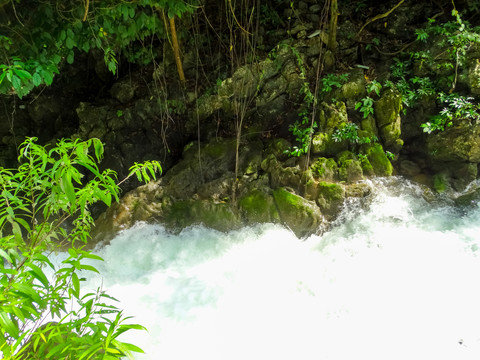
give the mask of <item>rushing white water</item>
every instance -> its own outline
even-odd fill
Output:
[[[480,359],[480,259],[477,250],[480,239],[480,208],[474,207],[464,214],[440,201],[434,205],[426,203],[415,186],[393,178],[389,183],[377,184],[374,198],[348,202],[338,222],[328,233],[301,241],[281,226],[261,225],[226,234],[200,227],[189,228],[177,235],[168,234],[161,226],[140,224],[118,235],[111,244],[98,251],[106,262],[98,266],[104,278],[92,280],[94,286],[102,281],[109,294],[118,298],[126,314],[136,316],[133,320],[146,326],[149,332],[131,332],[125,339],[142,347],[147,353],[136,358],[141,359],[189,360],[194,359],[225,360],[279,360],[286,359],[347,360],[424,359],[447,360]]]

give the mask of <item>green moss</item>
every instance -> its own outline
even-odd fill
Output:
[[[241,222],[237,215],[234,212],[229,204],[225,203],[216,203],[206,200],[187,200],[185,201],[178,201],[172,204],[170,211],[166,214],[165,221],[167,226],[175,228],[183,228],[195,224],[202,224],[206,226],[217,230],[224,231],[235,229],[241,226]]]
[[[402,108],[402,98],[401,94],[393,90],[389,89],[390,90],[385,91],[381,98],[374,103],[375,115],[376,120],[379,127],[383,127],[389,124],[396,122]]]
[[[277,222],[281,219],[277,210],[272,196],[264,193],[257,189],[255,189],[239,199],[238,203],[241,212],[247,221],[247,222],[252,223]]]
[[[339,176],[340,180],[344,181],[351,182],[357,181],[363,179],[363,171],[361,165],[359,161],[355,159],[349,159],[343,161],[339,169]]]
[[[324,182],[320,182],[318,185],[319,195],[326,199],[331,201],[336,200],[343,200],[344,196],[344,191],[343,187],[339,184],[335,183]]]
[[[316,232],[322,220],[320,209],[312,202],[308,201],[301,197],[290,192],[283,188],[274,189],[273,195],[281,220],[294,231],[296,235],[300,237]]]
[[[316,178],[327,180],[333,180],[337,177],[338,173],[338,166],[334,159],[321,157],[315,160],[310,167],[312,171],[312,175]]]
[[[318,190],[319,194],[317,200],[317,202],[323,214],[329,216],[335,216],[338,212],[342,206],[345,195],[344,189],[341,185],[336,183],[320,182],[318,185]]]
[[[337,155],[337,161],[340,166],[347,160],[356,160],[356,155],[353,153],[349,151],[343,151]]]
[[[362,167],[359,160],[357,159],[356,155],[349,151],[344,151],[337,155],[339,167],[339,172],[338,170],[340,180],[344,181],[351,182],[357,181],[363,179],[363,172]]]
[[[393,167],[390,161],[386,155],[381,144],[376,143],[370,147],[366,150],[367,157],[374,171],[375,175],[380,176],[391,176],[393,172]]]
[[[213,141],[209,143],[204,147],[203,152],[208,156],[213,158],[217,158],[224,157],[227,153],[231,153],[235,151],[235,140],[231,139],[222,139],[217,141]]]
[[[360,159],[362,170],[364,175],[369,176],[374,176],[375,174],[373,167],[370,162],[366,156],[364,156],[360,158]]]
[[[285,152],[289,150],[291,147],[291,145],[289,141],[285,139],[281,138],[277,138],[272,140],[268,143],[265,151],[265,155],[268,155],[273,154],[276,158],[281,159],[287,156]]]

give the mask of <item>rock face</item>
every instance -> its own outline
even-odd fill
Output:
[[[281,150],[289,143],[282,139],[277,139],[264,143],[256,141],[242,143],[240,147],[237,182],[234,178],[236,140],[220,138],[200,145],[193,143],[185,148],[182,159],[157,181],[141,186],[125,195],[119,203],[112,206],[98,219],[94,233],[95,241],[108,239],[120,230],[130,227],[137,221],[160,222],[173,231],[195,224],[201,224],[222,231],[226,231],[250,224],[268,222],[285,224],[300,238],[323,230],[329,220],[333,220],[340,210],[346,196],[363,196],[369,193],[356,190],[356,181],[363,178],[360,162],[354,153],[345,152],[337,162],[334,158],[313,158],[306,168],[305,158],[287,158]],[[337,183],[343,178],[347,180],[347,184]]]

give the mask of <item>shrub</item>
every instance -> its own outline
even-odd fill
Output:
[[[36,138],[28,138],[19,148],[19,165],[17,169],[0,169],[0,350],[5,360],[36,359],[118,359],[125,356],[131,357],[130,351],[143,352],[137,346],[118,340],[118,336],[128,330],[145,328],[139,325],[124,323],[127,319],[118,308],[108,302],[114,299],[101,289],[85,294],[81,293],[81,283],[85,281],[80,271],[98,272],[94,266],[85,263],[86,259],[103,260],[85,248],[93,220],[88,208],[98,200],[109,206],[113,200],[118,200],[119,190],[115,173],[111,170],[100,171],[97,165],[103,154],[103,146],[99,139],[84,141],[62,140],[49,150],[35,143]],[[158,162],[148,162],[142,165],[138,164],[131,168],[130,176],[135,175],[144,180],[155,178],[155,171],[162,171]],[[56,267],[47,256],[61,247],[68,250],[68,257]]]

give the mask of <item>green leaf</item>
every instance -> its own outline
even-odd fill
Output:
[[[21,82],[20,78],[15,75],[13,75],[11,80],[13,88],[15,89],[17,93],[21,91]]]
[[[35,86],[39,86],[42,82],[42,79],[38,72],[35,72],[33,76],[33,83]]]
[[[69,64],[73,64],[74,60],[74,52],[72,51],[70,51],[67,57],[67,61]]]
[[[17,338],[19,335],[19,331],[18,327],[11,319],[8,313],[1,311],[0,312],[0,324],[1,328],[2,328],[14,338]]]
[[[34,264],[29,262],[28,262],[24,265],[32,269],[29,272],[32,276],[38,280],[47,288],[49,284],[49,282],[46,276],[42,270],[41,268]]]
[[[53,73],[50,71],[43,70],[42,69],[41,74],[45,82],[48,86],[52,84],[53,80]]]
[[[67,173],[64,177],[61,178],[61,186],[67,197],[71,205],[75,205],[76,201],[76,198],[74,186],[73,186],[70,174]]]
[[[93,141],[95,153],[95,155],[98,161],[101,161],[102,157],[103,159],[103,155],[104,149],[103,144],[100,139],[94,138]]]
[[[94,272],[99,273],[99,271],[94,267],[90,265],[88,265],[82,264],[78,266],[78,269],[83,270],[85,270]]]
[[[73,291],[73,295],[78,299],[80,295],[80,284],[78,276],[75,272],[73,273],[72,274],[72,279]]]
[[[12,259],[11,258],[4,250],[0,249],[0,256],[6,260],[7,262],[11,264],[12,263]]]
[[[68,36],[65,43],[67,48],[67,49],[71,50],[75,46],[75,42],[73,38],[69,37]]]
[[[28,80],[32,78],[32,76],[28,71],[19,69],[14,69],[14,73],[21,79],[24,80]]]

